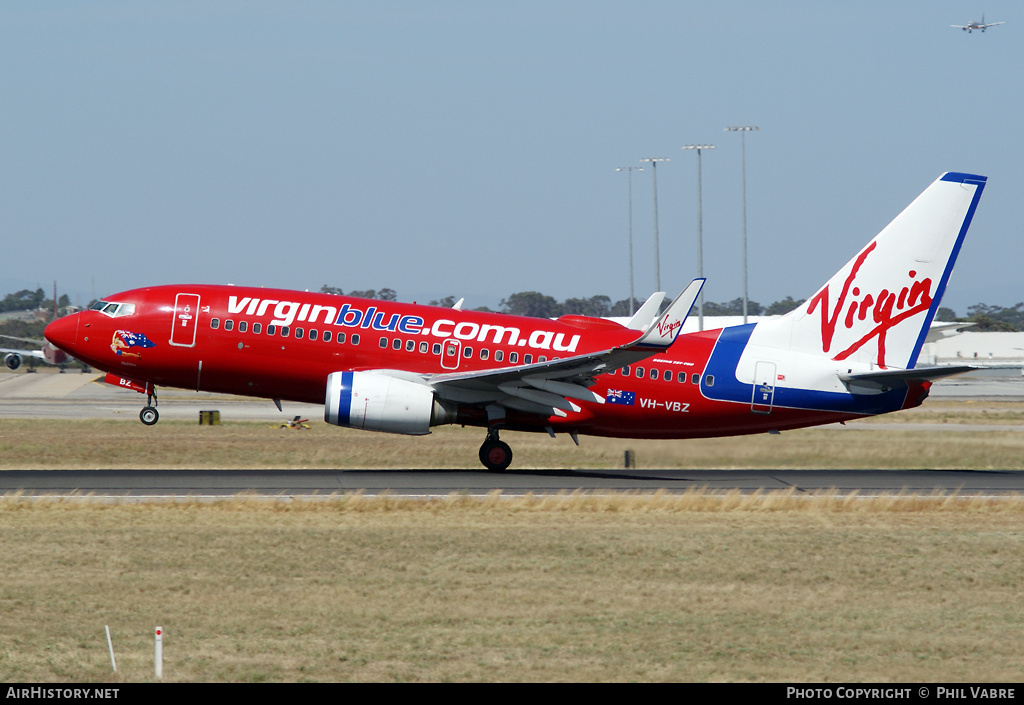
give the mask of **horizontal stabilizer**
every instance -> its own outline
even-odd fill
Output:
[[[892,389],[906,384],[911,381],[932,381],[946,377],[969,372],[978,368],[967,366],[934,366],[905,370],[901,369],[883,370],[868,373],[840,374],[840,379],[848,386],[857,386],[883,390]]]

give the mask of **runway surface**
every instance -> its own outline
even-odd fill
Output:
[[[263,496],[331,495],[359,491],[369,494],[385,492],[414,496],[445,496],[452,493],[485,494],[498,490],[505,494],[619,491],[652,492],[658,490],[680,492],[695,488],[723,491],[787,490],[808,493],[830,490],[867,495],[905,491],[914,493],[1003,494],[1024,492],[1024,472],[903,470],[891,471],[864,469],[818,471],[804,470],[537,470],[490,473],[480,470],[284,470],[70,470],[0,471],[0,492],[21,491],[29,495],[78,493],[120,497],[223,497],[248,492]],[[144,404],[142,395],[96,382],[98,376],[71,372],[62,375],[11,373],[0,373],[0,418],[133,418]],[[272,421],[298,414],[317,420],[322,414],[321,406],[286,403],[282,414],[268,401],[167,390],[160,393],[162,418],[196,419],[200,409],[218,408],[224,418]],[[1004,401],[1024,401],[1024,380],[1019,369],[982,370],[934,385],[932,399],[986,399]]]
[[[118,497],[229,497],[243,492],[261,496],[326,496],[360,491],[370,495],[386,492],[399,496],[436,497],[454,494],[483,495],[499,490],[506,495],[539,494],[580,491],[591,492],[679,492],[703,488],[713,491],[793,490],[807,494],[830,490],[867,496],[904,492],[916,494],[953,493],[964,496],[1024,493],[1024,472],[903,470],[899,471],[857,470],[805,471],[791,470],[657,470],[627,471],[539,470],[490,473],[482,471],[348,470],[54,470],[49,471],[0,471],[0,492],[22,491],[29,495],[84,494]]]

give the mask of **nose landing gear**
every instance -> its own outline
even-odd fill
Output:
[[[159,413],[156,408],[158,402],[155,387],[151,387],[147,385],[147,406],[141,410],[139,416],[142,423],[148,426],[155,425],[159,419]]]

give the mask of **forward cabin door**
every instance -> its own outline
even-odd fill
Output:
[[[758,361],[755,366],[755,376],[753,384],[751,409],[752,413],[770,414],[772,409],[776,376],[776,365],[772,362]]]
[[[200,295],[180,293],[176,295],[171,335],[169,341],[171,345],[183,347],[194,347],[196,340],[200,300]]]

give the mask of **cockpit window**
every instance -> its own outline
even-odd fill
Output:
[[[133,315],[135,312],[135,304],[126,304],[104,301],[97,301],[90,309],[99,311],[111,317],[121,317]]]

